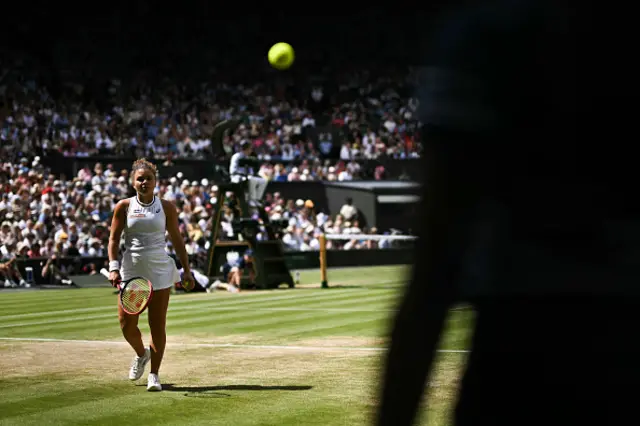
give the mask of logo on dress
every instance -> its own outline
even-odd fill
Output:
[[[157,211],[156,209],[156,214],[160,213],[160,209],[158,209]]]

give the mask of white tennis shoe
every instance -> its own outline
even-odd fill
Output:
[[[147,391],[162,391],[162,386],[160,382],[159,378],[157,374],[150,373],[148,377]]]
[[[137,380],[141,378],[144,372],[145,367],[150,360],[150,349],[145,347],[145,352],[143,356],[135,356],[132,362],[129,373],[129,380]]]

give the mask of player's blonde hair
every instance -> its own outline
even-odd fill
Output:
[[[157,176],[157,167],[152,163],[145,158],[140,158],[133,162],[133,164],[131,170],[131,175],[132,175],[138,170],[148,170],[152,172],[154,176]]]

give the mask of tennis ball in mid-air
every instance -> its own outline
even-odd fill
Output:
[[[291,45],[287,43],[281,42],[277,43],[271,47],[268,53],[268,59],[271,65],[276,69],[283,70],[289,68],[293,64],[295,57],[294,51]]]

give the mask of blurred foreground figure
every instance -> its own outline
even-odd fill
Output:
[[[586,4],[563,1],[502,1],[458,11],[438,30],[422,84],[421,105],[425,126],[427,179],[413,276],[393,326],[391,344],[386,361],[377,424],[400,426],[414,422],[449,308],[460,302],[471,303],[477,314],[468,360],[452,419],[456,425],[546,425],[621,424],[628,415],[636,424],[635,407],[640,381],[640,201],[637,192],[637,158],[626,134],[636,134],[632,99],[637,95],[635,71],[627,52],[634,50],[632,15],[615,1],[590,14]],[[586,25],[592,19],[598,30],[590,33]]]

